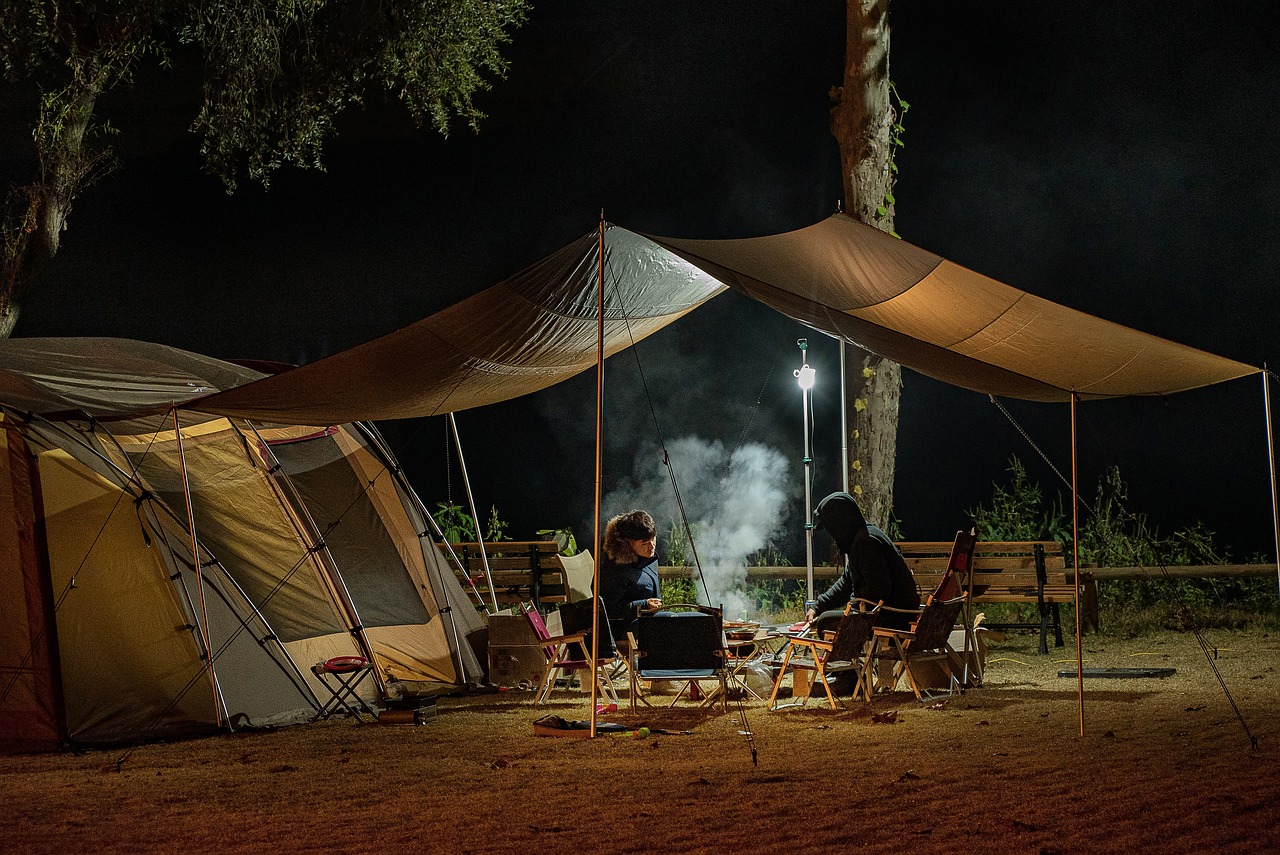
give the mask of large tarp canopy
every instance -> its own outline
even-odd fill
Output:
[[[896,361],[923,374],[978,392],[1041,401],[1171,394],[1255,373],[1258,369],[1085,314],[1002,284],[840,214],[812,226],[781,235],[735,240],[651,239],[612,225],[605,231],[604,351],[608,356],[669,324],[729,286],[811,327]],[[191,406],[207,413],[310,424],[434,415],[509,400],[564,380],[596,364],[599,238],[589,234],[497,285],[406,328],[310,364],[198,401]]]
[[[1256,373],[1259,369],[1085,314],[1001,283],[841,214],[787,234],[748,239],[711,241],[653,238],[726,284],[804,324],[950,384],[999,396],[1041,401],[1067,401],[1074,392],[1080,399],[1162,395],[1192,389]]]

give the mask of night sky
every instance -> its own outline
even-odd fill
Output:
[[[511,74],[481,100],[488,117],[478,136],[461,127],[447,139],[414,128],[391,106],[347,117],[329,153],[327,173],[281,170],[268,193],[248,185],[232,197],[199,169],[196,139],[185,131],[195,108],[177,76],[144,75],[138,89],[103,104],[121,133],[125,168],[82,196],[50,276],[28,300],[16,336],[101,335],[147,339],[222,357],[307,362],[397,329],[498,281],[595,227],[599,215],[635,231],[696,238],[748,237],[804,227],[833,213],[840,195],[838,152],[828,130],[828,89],[842,78],[844,28],[841,2],[557,2],[541,3],[509,48]],[[1277,267],[1278,35],[1267,4],[1092,2],[947,4],[900,0],[892,8],[891,76],[910,105],[897,189],[897,231],[915,244],[1016,287],[1096,315],[1251,364],[1267,363],[1278,318],[1273,282]],[[815,499],[839,484],[835,343],[735,294],[727,294],[608,364],[606,490],[628,475],[658,439],[693,435],[731,448],[745,439],[779,448],[795,466],[789,553],[802,562],[801,400],[790,372],[800,364],[796,339],[808,335],[820,382],[815,393]],[[1255,378],[1166,399],[1087,403],[1079,408],[1080,477],[1087,498],[1105,466],[1120,465],[1133,501],[1164,532],[1202,519],[1238,557],[1272,549],[1261,381]],[[592,374],[523,400],[457,416],[478,503],[497,506],[518,539],[542,527],[572,526],[589,540],[595,381]],[[1029,442],[986,398],[906,372],[899,445],[898,514],[908,538],[949,538],[1017,454],[1051,496],[1067,491]],[[447,468],[443,419],[382,425],[427,503],[463,497],[456,463]],[[1065,475],[1070,471],[1069,411],[1065,405],[1007,403],[1035,443]],[[0,161],[7,182],[18,177],[6,152]],[[5,110],[7,149],[17,116]]]

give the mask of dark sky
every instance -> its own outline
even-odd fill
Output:
[[[482,99],[489,118],[477,136],[462,128],[446,139],[413,128],[389,108],[349,117],[329,153],[327,173],[280,171],[269,193],[248,185],[232,197],[199,169],[182,87],[161,78],[107,104],[121,133],[126,168],[83,195],[50,278],[28,303],[16,335],[111,335],[153,340],[217,356],[306,362],[394,330],[499,280],[595,227],[599,215],[633,230],[687,237],[741,237],[798,229],[831,214],[841,193],[837,149],[827,129],[828,88],[841,80],[844,32],[841,2],[557,2],[541,3],[509,49],[511,73]],[[1273,284],[1277,267],[1278,36],[1266,3],[1092,2],[946,4],[900,0],[892,6],[891,75],[911,107],[900,165],[897,230],[909,241],[1014,286],[1093,314],[1258,366],[1267,360],[1278,317]],[[795,464],[791,551],[798,542],[802,496],[800,399],[792,377],[804,328],[729,293],[609,364],[608,484],[631,473],[638,448],[689,434],[732,447],[743,439],[775,445]],[[1238,555],[1272,549],[1261,382],[1255,379],[1162,400],[1087,403],[1079,408],[1080,475],[1087,496],[1106,465],[1120,465],[1134,505],[1165,531],[1202,519]],[[582,526],[590,511],[594,378],[586,377],[524,400],[458,416],[478,502],[497,505],[518,538],[540,527]],[[948,538],[1017,454],[1051,495],[1065,489],[1023,436],[986,398],[906,372],[899,451],[898,512],[909,538]],[[443,420],[383,425],[427,503],[462,496],[456,464],[446,471]],[[814,441],[817,498],[837,485],[839,464],[834,343],[811,334],[811,361],[819,370]],[[1011,402],[1008,407],[1062,473],[1070,470],[1069,411],[1065,406]]]

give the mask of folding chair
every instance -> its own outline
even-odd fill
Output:
[[[614,648],[609,635],[608,654],[597,658],[593,667],[590,653],[589,630],[582,630],[551,637],[541,614],[532,603],[522,608],[546,658],[545,674],[535,696],[535,705],[546,701],[560,676],[583,670],[591,670],[602,695],[614,704],[618,704],[618,697],[605,671],[606,666],[614,659]]]
[[[673,605],[651,615],[641,615],[631,636],[630,700],[632,711],[636,709],[637,700],[652,706],[640,691],[640,683],[676,682],[683,684],[669,706],[673,706],[690,687],[699,680],[717,680],[720,700],[727,713],[727,668],[721,609],[692,605]],[[669,611],[676,608],[687,608],[693,611]],[[717,696],[713,693],[703,702],[709,702]]]
[[[357,688],[372,672],[371,662],[362,656],[338,656],[313,665],[311,671],[330,694],[329,700],[325,702],[311,721],[326,719],[340,712],[363,722],[362,714],[366,713],[376,720],[379,713],[357,693]]]
[[[796,637],[789,640],[769,700],[770,711],[792,706],[802,706],[808,701],[808,695],[782,707],[775,705],[781,683],[788,671],[813,671],[813,684],[821,683],[826,693],[831,709],[836,709],[837,705],[827,678],[843,672],[852,672],[857,675],[853,695],[855,700],[861,692],[869,703],[871,698],[871,658],[867,649],[873,640],[874,625],[882,602],[873,603],[859,598],[849,602],[835,632],[822,632],[823,637]]]
[[[925,701],[911,667],[926,661],[936,661],[943,669],[948,681],[948,695],[959,685],[952,667],[961,664],[949,641],[952,628],[968,597],[964,594],[949,600],[931,598],[921,610],[905,610],[882,607],[883,611],[912,613],[918,615],[908,631],[878,627],[874,629],[875,646],[870,657],[876,662],[893,662],[892,689],[905,675],[917,700]]]

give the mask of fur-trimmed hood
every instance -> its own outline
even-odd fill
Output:
[[[603,537],[602,548],[606,556],[617,565],[627,565],[635,563],[640,558],[632,547],[630,541],[643,539],[656,535],[656,528],[652,517],[645,511],[638,510],[615,516],[608,521]]]

